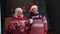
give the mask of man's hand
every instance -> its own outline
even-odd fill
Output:
[[[48,33],[43,33],[46,34]]]

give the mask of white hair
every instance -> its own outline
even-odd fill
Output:
[[[15,11],[14,17],[17,17],[17,13],[18,11],[22,12],[24,11],[20,8],[16,8]]]

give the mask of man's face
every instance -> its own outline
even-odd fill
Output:
[[[33,8],[32,11],[33,13],[37,13],[38,12],[38,8]]]
[[[17,13],[17,17],[18,16],[22,15],[23,12],[22,11],[18,11]]]

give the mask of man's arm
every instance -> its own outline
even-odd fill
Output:
[[[47,20],[45,16],[43,16],[44,27],[45,33],[46,34],[47,34],[48,30],[48,25]]]
[[[33,22],[33,19],[29,19],[30,24],[34,23]]]

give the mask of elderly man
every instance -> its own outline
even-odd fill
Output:
[[[47,34],[48,30],[48,25],[45,15],[44,15],[38,11],[38,9],[37,5],[33,4],[30,4],[30,8],[29,8],[31,13],[30,20],[29,18],[31,25],[31,30],[30,34]]]

